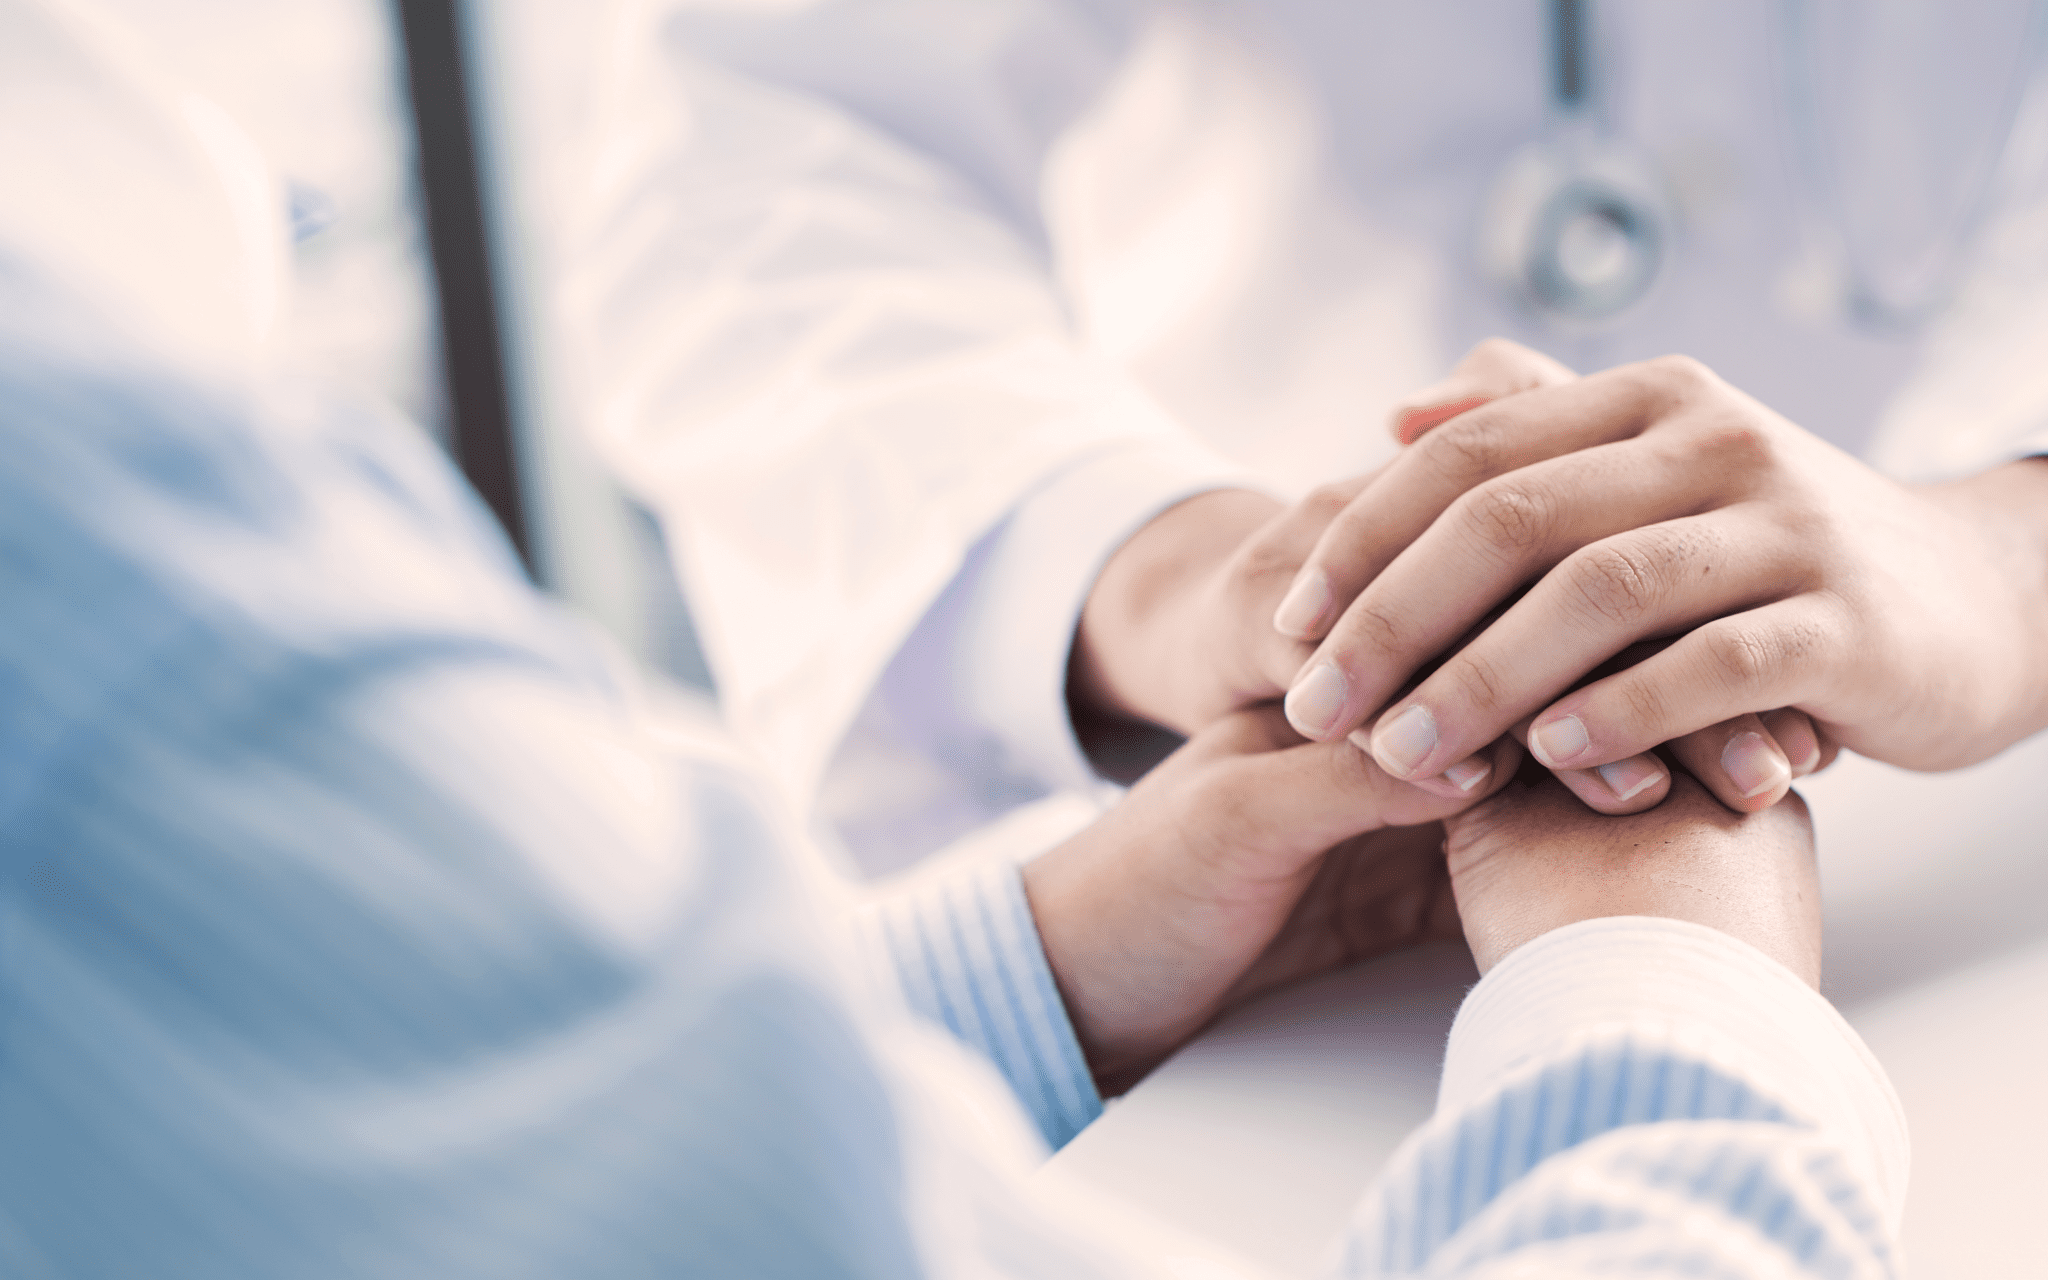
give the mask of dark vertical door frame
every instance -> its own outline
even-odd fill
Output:
[[[463,27],[462,0],[395,0],[403,37],[410,102],[415,126],[417,179],[424,202],[428,237],[438,297],[443,371],[449,410],[449,443],[455,460],[498,519],[531,574],[534,565],[519,475],[501,311],[493,273],[475,107],[477,86]]]

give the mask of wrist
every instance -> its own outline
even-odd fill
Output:
[[[2048,726],[2048,664],[2040,659],[2048,650],[2048,457],[2031,457],[2010,462],[1961,480],[1921,487],[1921,495],[1955,519],[1971,526],[1997,583],[2003,587],[1990,603],[2002,604],[2003,627],[1993,626],[1979,668],[2004,674],[1991,688],[1986,730],[1977,755],[1988,755]]]
[[[1081,833],[1022,867],[1022,884],[1050,972],[1087,1069],[1103,1097],[1116,1096],[1131,1087],[1170,1053],[1193,1027],[1159,1024],[1159,1013],[1174,1002],[1158,999],[1150,967],[1127,950],[1133,924],[1115,909],[1118,904],[1142,899],[1144,886],[1128,881],[1120,884],[1102,856],[1106,836],[1121,825],[1112,818]]]
[[[1748,943],[1817,987],[1820,970],[1820,895],[1809,819],[1798,793],[1757,814],[1731,814],[1690,776],[1678,775],[1666,802],[1645,813],[1615,817],[1588,813],[1559,783],[1547,778],[1526,789],[1515,784],[1448,823],[1447,860],[1469,946],[1482,973],[1525,944],[1569,925],[1613,917],[1661,917],[1706,926]]]
[[[1068,702],[1075,721],[1144,721],[1186,735],[1229,707],[1225,683],[1203,647],[1225,640],[1201,619],[1204,594],[1244,541],[1283,509],[1275,499],[1248,489],[1217,489],[1193,496],[1161,512],[1123,543],[1104,566],[1088,594],[1076,629],[1069,669]]]

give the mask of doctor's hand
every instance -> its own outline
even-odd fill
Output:
[[[1441,819],[1480,799],[1514,772],[1520,751],[1507,741],[1488,750],[1489,782],[1453,800],[1392,780],[1347,743],[1302,743],[1274,707],[1230,715],[1199,734],[1145,777],[1104,818],[1023,868],[1024,884],[1047,956],[1094,1075],[1107,1095],[1127,1088],[1224,1009],[1261,990],[1434,937],[1457,937],[1442,855]]]
[[[1436,421],[1413,405],[1396,423],[1413,443],[1325,525],[1292,590],[1324,604],[1280,629],[1316,646],[1287,697],[1290,720],[1313,739],[1355,736],[1394,777],[1429,777],[1516,725],[1526,725],[1530,752],[1553,769],[1592,770],[1666,742],[1726,805],[1746,811],[1774,803],[1794,777],[1824,764],[1837,744],[1907,767],[1936,770],[1980,761],[2048,722],[2048,460],[2018,462],[1953,485],[1913,488],[1887,480],[1683,358],[1666,358],[1567,381],[1535,354],[1497,341],[1473,353],[1501,369],[1528,360],[1519,384],[1468,364],[1437,397]],[[1613,655],[1650,638],[1671,641],[1647,659],[1577,689],[1574,685]],[[1410,675],[1509,600],[1507,608],[1409,692]]]
[[[1446,822],[1448,868],[1464,932],[1482,974],[1520,945],[1550,931],[1582,920],[1623,915],[1661,916],[1707,925],[1756,946],[1817,987],[1821,961],[1821,912],[1811,824],[1804,803],[1795,793],[1759,813],[1732,814],[1688,775],[1675,778],[1665,804],[1645,813],[1617,818],[1590,813],[1554,780],[1532,770],[1542,780],[1532,787],[1514,780],[1489,799]]]
[[[1187,737],[1244,708],[1277,703],[1314,645],[1277,633],[1269,622],[1294,576],[1325,530],[1375,478],[1369,474],[1321,487],[1289,508],[1258,492],[1219,489],[1188,499],[1153,518],[1118,549],[1093,584],[1076,631],[1069,671],[1068,702],[1077,733],[1099,766],[1115,776],[1114,750],[1134,722],[1160,725]],[[1467,800],[1488,776],[1487,755],[1482,747],[1414,784],[1445,799]],[[1639,807],[1654,804],[1662,788],[1630,799]]]

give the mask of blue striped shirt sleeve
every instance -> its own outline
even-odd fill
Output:
[[[1901,1274],[1896,1237],[1907,1155],[1903,1115],[1880,1069],[1839,1015],[1784,967],[1725,934],[1679,921],[1619,918],[1586,922],[1543,936],[1507,958],[1468,997],[1451,1036],[1438,1114],[1405,1144],[1361,1203],[1342,1250],[1341,1271],[1348,1276],[1677,1275],[1884,1277]]]
[[[937,876],[921,877],[873,899],[860,909],[860,929],[881,969],[897,978],[909,1007],[984,1056],[999,1070],[1051,1149],[1062,1147],[1101,1113],[1102,1105],[1044,953],[1017,866],[1005,857],[972,861]]]

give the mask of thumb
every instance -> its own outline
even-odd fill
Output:
[[[1444,380],[1400,400],[1390,417],[1390,430],[1404,447],[1442,423],[1489,402],[1527,390],[1573,382],[1579,376],[1568,367],[1546,355],[1505,339],[1489,338],[1474,346]]]

